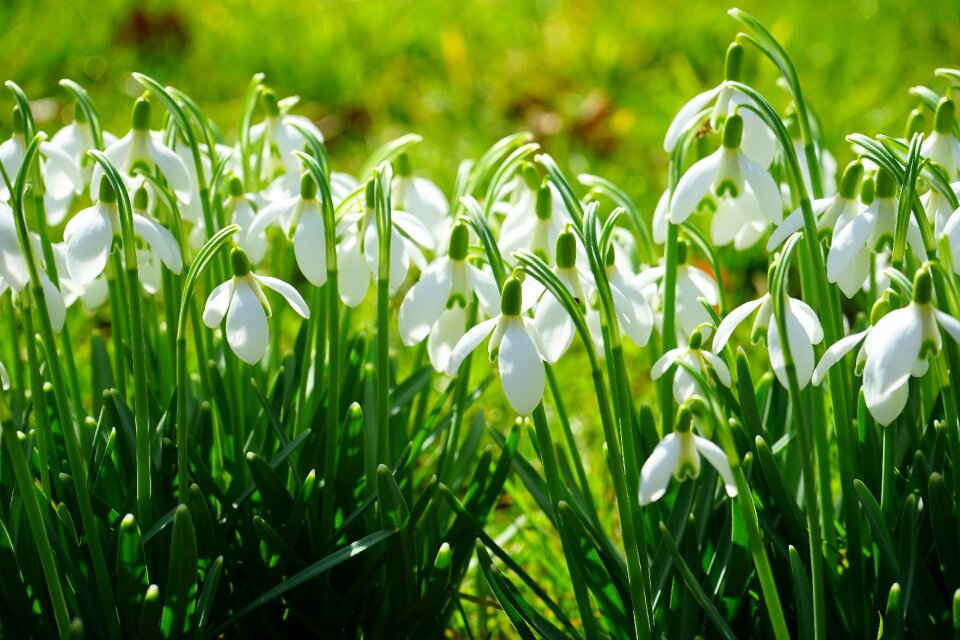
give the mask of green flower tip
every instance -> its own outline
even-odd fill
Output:
[[[727,50],[725,58],[724,79],[730,81],[738,81],[741,79],[742,65],[744,50],[742,46],[736,42],[732,42]]]
[[[873,327],[886,315],[892,310],[890,301],[883,297],[880,297],[874,304],[871,310],[870,323]]]
[[[725,148],[732,149],[736,149],[740,147],[742,141],[743,127],[743,119],[739,114],[735,113],[726,118],[723,126],[722,143]]]
[[[914,108],[911,112],[908,117],[905,129],[904,138],[909,141],[915,133],[924,133],[926,124],[924,113],[919,109]]]
[[[234,175],[230,179],[228,185],[228,189],[229,195],[235,198],[244,195],[244,188],[242,180],[238,176]]]
[[[558,268],[565,269],[569,269],[574,267],[576,262],[576,241],[575,236],[572,232],[565,230],[558,235],[556,245],[556,263]]]
[[[686,264],[688,255],[689,246],[686,240],[682,240],[677,243],[677,264],[679,265]]]
[[[608,268],[614,266],[616,258],[616,250],[615,245],[611,243],[606,252],[605,257],[605,266]]]
[[[934,127],[936,132],[943,134],[953,132],[955,121],[955,106],[952,100],[946,97],[941,99],[936,108],[935,115],[935,123]]]
[[[685,405],[680,406],[677,412],[675,422],[675,427],[674,431],[678,433],[686,433],[690,431],[693,415],[686,403]]]
[[[881,168],[878,171],[876,179],[876,197],[881,198],[891,198],[895,196],[897,187],[896,179],[887,171]]]
[[[530,190],[537,190],[541,183],[541,178],[539,173],[533,164],[525,161],[521,166],[520,172],[525,183]]]
[[[411,175],[412,171],[410,159],[407,153],[402,153],[397,157],[396,164],[397,174],[401,177],[407,177]]]
[[[916,275],[914,280],[913,297],[913,301],[917,304],[929,304],[932,298],[932,280],[930,272],[928,268],[922,268]]]
[[[261,102],[265,113],[267,117],[271,118],[279,116],[280,112],[278,101],[275,93],[270,89],[264,89],[261,95]]]
[[[847,165],[842,176],[840,188],[839,192],[841,197],[850,200],[854,199],[858,193],[860,182],[863,176],[864,170],[863,164],[859,159]]]
[[[689,338],[688,343],[688,347],[694,350],[698,350],[701,348],[703,336],[699,328],[692,332]]]
[[[461,261],[465,259],[468,253],[469,237],[469,229],[462,221],[458,221],[453,227],[451,232],[448,255],[453,260]]]
[[[131,126],[134,131],[145,131],[149,130],[151,117],[151,107],[149,101],[144,97],[140,97],[135,101],[132,112],[132,121]]]
[[[98,199],[101,203],[112,204],[117,201],[117,195],[115,190],[107,177],[105,176],[101,178]]]
[[[860,191],[860,198],[862,203],[867,206],[873,202],[876,196],[876,183],[874,177],[868,177],[863,180]]]
[[[231,252],[231,263],[234,275],[234,276],[239,277],[247,276],[251,271],[249,258],[244,250],[235,246]]]
[[[452,554],[450,546],[448,543],[444,542],[439,549],[435,563],[435,569],[440,570],[445,570],[450,566]]]
[[[140,186],[135,193],[134,196],[133,208],[139,211],[143,211],[147,209],[148,203],[148,194],[146,190],[143,186]]]
[[[310,173],[304,173],[301,179],[300,192],[301,199],[306,200],[312,200],[316,198],[318,189],[317,184]]]
[[[551,191],[545,179],[537,191],[536,206],[536,215],[541,220],[549,220],[552,214],[552,196]]]
[[[132,529],[136,527],[136,522],[135,518],[133,514],[128,513],[123,517],[121,524],[121,529],[127,532],[131,532]]]
[[[505,316],[519,316],[522,308],[522,288],[520,280],[515,277],[511,276],[504,283],[501,296],[501,313]]]
[[[365,193],[365,205],[367,209],[375,209],[375,179],[371,178],[366,184]]]
[[[24,135],[25,131],[25,121],[19,106],[14,106],[12,113],[12,130],[15,135]]]

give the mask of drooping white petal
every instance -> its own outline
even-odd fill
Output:
[[[106,205],[99,203],[77,213],[67,224],[64,230],[64,240],[67,246],[67,265],[72,278],[83,285],[89,283],[103,272],[108,260],[113,238],[113,224]]]
[[[827,260],[827,274],[829,282],[837,282],[850,267],[861,253],[866,250],[866,243],[872,232],[876,221],[876,216],[868,209],[857,216],[850,222],[837,229],[834,234]]]
[[[700,202],[709,192],[718,172],[724,148],[722,148],[712,154],[698,161],[683,175],[678,183],[671,200],[669,218],[673,224],[681,224],[693,213]]]
[[[933,310],[937,323],[951,336],[954,341],[960,342],[960,322],[956,318],[937,309]]]
[[[437,372],[442,373],[446,370],[453,349],[466,332],[467,312],[463,307],[456,305],[444,310],[428,336],[427,341],[427,351],[431,364]]]
[[[787,311],[795,316],[812,344],[819,344],[823,339],[823,333],[821,324],[817,315],[809,305],[800,299],[790,298],[787,305]]]
[[[449,376],[455,376],[464,359],[478,347],[490,334],[495,328],[500,318],[499,316],[479,323],[464,334],[462,338],[458,341],[450,355],[446,368],[446,374]]]
[[[612,285],[610,289],[621,331],[635,344],[639,346],[645,346],[649,340],[654,325],[653,313],[646,298],[637,290],[630,287],[626,287],[627,294],[619,288]]]
[[[541,402],[545,387],[545,372],[541,355],[533,339],[521,322],[511,320],[505,330],[500,347],[498,360],[502,386],[509,403],[517,413],[523,416],[529,415]]]
[[[552,364],[558,361],[571,345],[576,331],[573,321],[561,303],[552,294],[548,293],[542,298],[534,316],[534,324],[541,351],[547,363]]]
[[[782,220],[783,215],[780,191],[776,183],[767,170],[741,152],[737,157],[746,182],[756,196],[760,209],[766,218],[774,224],[779,224]]]
[[[657,380],[664,374],[687,349],[682,347],[675,347],[666,352],[653,364],[650,375],[652,380]]]
[[[45,180],[47,188],[53,190],[56,197],[67,195],[71,189],[74,194],[83,193],[83,178],[79,169],[67,153],[58,146],[49,142],[41,142],[39,150],[46,158]]]
[[[743,133],[741,145],[741,151],[762,167],[769,167],[773,160],[776,152],[776,144],[774,135],[770,129],[756,113],[749,109],[740,109],[736,112],[743,118]],[[731,94],[730,103],[731,110],[737,106],[746,104],[752,106],[752,100],[735,91]]]
[[[791,356],[795,367],[795,371],[799,388],[802,389],[810,382],[814,368],[814,352],[812,343],[803,326],[794,314],[788,312],[784,315]],[[790,388],[786,370],[786,360],[777,323],[772,321],[768,325],[767,338],[768,353],[771,366],[777,378],[785,388]]]
[[[324,227],[322,218],[314,213],[307,213],[301,219],[294,236],[294,252],[299,269],[310,283],[316,286],[321,286],[327,281],[326,247]]]
[[[278,200],[272,202],[260,210],[250,224],[247,233],[249,235],[258,235],[263,234],[268,226],[277,222],[281,217],[285,218],[289,218],[294,208],[299,201],[299,195]]]
[[[865,403],[870,413],[879,424],[885,427],[891,423],[901,414],[907,403],[909,396],[909,383],[905,380],[898,385],[888,388],[885,393],[866,393],[866,371],[865,369],[864,381]]]
[[[824,354],[814,370],[811,381],[813,385],[818,386],[825,377],[830,368],[844,357],[866,337],[870,329],[869,329],[842,338],[825,350]]]
[[[219,326],[226,314],[232,298],[234,287],[234,280],[231,278],[214,288],[208,297],[203,312],[202,319],[205,325],[209,328],[215,328]]]
[[[365,297],[371,281],[371,272],[361,252],[359,239],[355,236],[350,236],[341,245],[338,254],[338,287],[341,300],[349,306],[354,308],[360,305]]]
[[[467,280],[477,297],[478,301],[484,312],[491,316],[496,315],[500,306],[500,293],[492,274],[467,263]]]
[[[291,307],[303,318],[309,319],[310,315],[309,307],[299,292],[290,284],[279,279],[267,276],[255,275],[256,280],[263,285],[282,295]]]
[[[404,345],[410,346],[421,342],[429,333],[432,327],[436,324],[444,310],[451,295],[452,281],[451,265],[449,258],[441,258],[433,262],[422,275],[419,281],[411,287],[401,304],[398,319],[399,332]]]
[[[241,279],[237,283],[232,301],[227,314],[226,333],[228,343],[233,351],[240,359],[249,364],[255,364],[264,356],[268,345],[269,335],[266,313],[256,293],[247,280]]]
[[[668,222],[670,199],[670,192],[666,189],[658,200],[654,212],[652,222],[652,238],[655,243],[661,245],[666,241]]]
[[[0,275],[14,291],[21,291],[29,283],[29,272],[18,238],[12,210],[0,200]]]
[[[712,345],[712,351],[717,354],[722,350],[738,325],[742,322],[761,306],[765,300],[766,296],[743,304],[729,312],[727,316],[722,320],[715,333]]]
[[[694,444],[697,450],[717,471],[723,482],[728,496],[732,498],[737,496],[738,492],[738,488],[726,453],[717,445],[711,441],[699,436],[694,435]]]
[[[688,366],[695,371],[699,373],[703,373],[698,360],[689,349],[685,349],[678,361],[678,367],[675,372],[672,388],[673,397],[679,406],[697,394],[698,388],[698,383],[687,367]],[[681,361],[684,365],[679,364]]]
[[[705,350],[701,350],[701,355],[704,359],[713,369],[721,383],[729,388],[732,383],[732,376],[726,363],[715,354]]]
[[[190,173],[183,161],[175,152],[168,147],[156,141],[152,135],[147,137],[147,151],[181,202],[190,203],[192,199],[194,189]]]
[[[798,208],[784,218],[771,235],[767,243],[767,251],[771,252],[783,243],[790,235],[803,229],[804,225],[803,208]],[[833,200],[833,198],[821,198],[823,199],[814,200],[811,205],[815,217],[818,217],[823,213]]]
[[[712,102],[723,86],[719,85],[692,97],[678,112],[669,126],[664,141],[664,150],[669,153],[673,151],[681,136],[691,123],[695,116]]]
[[[392,214],[392,221],[394,225],[407,236],[421,246],[431,249],[435,246],[434,237],[428,227],[419,219],[409,213],[402,211],[394,211]]]
[[[866,364],[864,368],[863,385],[866,403],[875,417],[874,409],[886,416],[893,412],[900,399],[899,388],[905,385],[918,359],[923,337],[922,323],[916,305],[912,304],[905,308],[892,311],[879,320],[866,338],[864,345]],[[904,408],[900,406],[897,414]]]
[[[655,447],[641,468],[639,487],[639,501],[642,507],[658,500],[666,493],[666,491],[680,458],[681,450],[680,437],[675,433],[670,433],[665,436]]]
[[[177,274],[181,273],[183,265],[181,253],[173,234],[158,222],[150,218],[136,213],[132,214],[134,231],[145,240],[168,269]]]
[[[47,310],[52,329],[57,332],[61,331],[64,325],[66,317],[66,307],[61,293],[45,273],[41,273],[41,279],[44,297],[46,301]]]

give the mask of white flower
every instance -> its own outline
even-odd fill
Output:
[[[743,48],[734,42],[727,50],[724,75],[725,79],[721,84],[694,97],[683,106],[674,118],[669,127],[664,140],[664,150],[669,153],[674,150],[684,132],[693,124],[697,116],[712,103],[711,126],[715,129],[720,126],[725,118],[737,112],[737,107],[746,104],[751,105],[753,101],[734,90],[727,82],[733,80],[739,80]],[[755,162],[765,168],[769,166],[773,160],[776,150],[774,134],[758,115],[751,111],[745,109],[739,112],[743,119],[743,151]]]
[[[928,358],[938,355],[942,344],[939,328],[943,328],[954,340],[960,341],[960,321],[932,306],[932,284],[929,271],[923,268],[915,278],[913,299],[908,306],[888,313],[878,320],[870,331],[859,335],[865,342],[862,350],[865,361],[863,372],[863,386],[865,402],[872,416],[882,425],[890,424],[903,410],[909,396],[908,384],[909,378],[922,376],[928,368]],[[850,350],[854,345],[848,342],[843,346]],[[839,352],[844,348],[835,346]],[[852,342],[853,335],[847,338]]]
[[[652,238],[655,243],[660,245],[665,244],[669,219],[670,197],[670,192],[668,188],[661,195],[656,204],[652,220]]]
[[[355,307],[362,303],[369,288],[371,280],[376,278],[379,271],[379,238],[371,180],[364,201],[357,209],[347,212],[339,222],[337,231],[340,238],[338,248],[339,289],[341,298],[347,306]],[[392,221],[389,262],[389,292],[394,294],[406,278],[411,260],[421,271],[427,268],[426,259],[420,247],[433,248],[433,235],[416,217],[406,212],[394,210],[391,215]]]
[[[103,273],[108,261],[114,238],[120,235],[121,230],[115,192],[106,178],[101,178],[99,199],[94,205],[77,213],[67,224],[64,230],[64,240],[67,249],[66,262],[71,277],[78,285],[85,286]],[[132,214],[134,232],[144,240],[150,252],[154,254],[173,272],[179,274],[182,269],[182,258],[179,246],[170,231],[146,215],[147,197],[145,189],[141,187],[137,191],[134,200],[134,210]]]
[[[406,346],[412,346],[427,338],[427,351],[432,366],[439,372],[445,371],[451,352],[466,331],[467,309],[475,293],[484,312],[494,315],[499,305],[499,292],[491,275],[466,262],[469,232],[465,224],[459,223],[452,228],[449,255],[439,258],[428,266],[416,284],[411,287],[400,306],[398,323],[401,339]]]
[[[957,209],[944,226],[943,233],[947,238],[950,249],[954,271],[960,275],[960,209]]]
[[[724,361],[712,352],[702,348],[701,343],[703,336],[702,332],[698,330],[691,334],[687,347],[679,347],[668,350],[654,363],[651,373],[651,378],[656,381],[672,367],[682,362],[701,375],[705,375],[708,367],[714,371],[718,380],[725,386],[730,387],[732,381],[730,372]],[[675,372],[672,386],[673,396],[678,405],[682,405],[696,395],[703,395],[705,389],[698,392],[696,380],[684,366],[677,366]]]
[[[261,229],[256,233],[250,233],[252,224],[257,215],[257,207],[249,194],[244,193],[242,181],[236,176],[232,176],[228,185],[228,196],[223,205],[225,217],[233,224],[239,225],[240,229],[236,235],[237,245],[245,251],[253,265],[259,264],[266,253],[267,241],[265,230]],[[194,229],[203,232],[202,224]]]
[[[942,167],[946,173],[947,179],[951,181],[957,178],[960,167],[960,143],[954,134],[955,118],[955,106],[952,100],[946,97],[941,99],[936,108],[934,130],[929,137],[924,140],[921,146],[921,154]]]
[[[947,223],[952,216],[954,212],[949,200],[937,189],[932,187],[928,192],[921,197],[921,202],[927,215],[927,219],[934,227],[934,231],[935,237],[939,237],[944,231]],[[960,182],[955,182],[950,184],[950,188],[956,195],[960,195]]]
[[[141,182],[132,175],[137,168],[149,171],[158,169],[175,193],[179,201],[185,204],[191,203],[195,187],[189,170],[177,153],[162,143],[160,134],[149,130],[151,111],[150,103],[145,98],[138,98],[133,107],[132,124],[131,131],[105,149],[105,155],[120,171],[129,188],[135,189]],[[102,166],[98,162],[93,169],[91,179],[92,188],[100,184],[103,173]]]
[[[77,105],[74,121],[64,126],[52,137],[50,142],[63,150],[71,160],[76,168],[80,171],[85,189],[90,186],[90,182],[95,161],[87,155],[87,151],[96,148],[91,125],[87,120],[84,110]],[[101,131],[104,146],[108,147],[117,141],[116,136],[109,132]]]
[[[39,149],[44,185],[44,201],[48,224],[57,225],[62,221],[75,194],[80,194],[83,190],[83,179],[78,168],[61,148],[52,142],[40,141]],[[15,107],[13,119],[13,132],[10,138],[0,144],[0,162],[11,183],[15,182],[21,167],[26,149],[26,142],[24,138],[24,124],[19,109]],[[0,200],[10,201],[12,197],[5,180],[0,179]]]
[[[0,201],[0,297],[8,288],[17,293],[23,291],[30,282],[30,274],[17,233],[12,208]],[[66,316],[66,306],[62,295],[44,271],[39,274],[48,310],[48,315],[53,329],[58,332],[62,329]],[[39,259],[41,255],[39,240],[31,237],[34,256]]]
[[[522,289],[520,281],[511,276],[504,284],[501,300],[501,314],[478,324],[464,334],[453,349],[446,367],[447,375],[454,376],[465,358],[480,345],[483,340],[492,334],[489,341],[489,359],[498,361],[502,387],[509,403],[518,414],[528,416],[541,402],[545,387],[545,369],[530,322],[521,315],[522,299]]]
[[[648,342],[656,321],[653,309],[641,286],[636,283],[636,277],[631,273],[625,272],[627,267],[614,256],[614,247],[612,244],[608,251],[607,262],[607,276],[610,286],[613,303],[621,335],[627,337],[638,346],[645,346]],[[603,351],[601,318],[597,309],[598,295],[595,289],[587,296],[591,303],[587,310],[586,320],[593,336],[599,352]]]
[[[302,116],[286,114],[286,110],[296,103],[296,99],[288,98],[279,102],[272,90],[266,90],[260,95],[265,112],[265,120],[249,129],[251,141],[258,152],[257,159],[260,179],[267,184],[281,173],[299,175],[299,160],[293,151],[303,151],[307,141],[297,126],[311,132],[322,142],[324,138],[322,133],[309,119]]]
[[[765,337],[771,366],[777,378],[784,387],[788,387],[784,354],[777,324],[773,319],[773,300],[771,294],[767,293],[759,299],[744,304],[731,311],[722,321],[718,327],[713,340],[712,351],[717,354],[723,349],[736,327],[755,311],[758,311],[752,330],[751,339],[754,344]],[[804,301],[793,298],[787,298],[784,305],[785,321],[791,355],[794,362],[799,388],[803,388],[810,382],[814,368],[814,345],[823,341],[823,330],[816,314]]]
[[[690,429],[690,410],[683,406],[678,414],[678,429],[666,435],[656,446],[641,468],[639,492],[639,500],[642,507],[660,499],[665,493],[672,477],[681,482],[699,477],[702,455],[717,470],[724,484],[727,495],[732,498],[737,496],[738,488],[726,453],[718,446],[709,440],[693,434]]]
[[[723,131],[723,143],[717,151],[695,163],[680,179],[671,199],[669,217],[672,224],[681,224],[696,210],[705,197],[711,196],[715,199],[722,222],[714,226],[715,241],[729,242],[736,239],[743,247],[755,243],[766,229],[767,223],[780,224],[782,217],[782,204],[779,190],[774,180],[765,168],[745,155],[740,148],[744,121],[740,115],[734,114],[727,118]],[[723,225],[738,225],[731,230]]]
[[[864,172],[864,164],[859,160],[850,163],[845,169],[839,192],[833,196],[812,200],[811,206],[817,225],[818,232],[832,232],[839,221],[846,222],[853,218],[863,207],[858,199],[859,185]],[[766,247],[769,252],[773,251],[791,235],[804,228],[803,208],[797,208],[782,221],[771,235]]]
[[[847,297],[853,297],[863,286],[869,275],[870,260],[873,253],[879,253],[893,246],[897,216],[898,200],[896,196],[896,183],[886,171],[880,170],[877,177],[877,188],[875,200],[863,211],[848,218],[842,217],[837,222],[827,260],[827,277],[830,282],[837,283]],[[907,240],[916,257],[922,260],[926,256],[922,237],[915,218],[911,215],[908,221]]]
[[[296,312],[307,320],[310,315],[306,302],[293,286],[276,278],[257,275],[251,271],[248,257],[242,249],[234,248],[231,257],[234,276],[216,287],[209,296],[205,305],[202,318],[205,325],[210,328],[216,328],[226,315],[225,332],[229,346],[240,359],[249,364],[255,364],[261,360],[267,349],[269,338],[267,319],[271,311],[260,285],[265,286],[281,294]]]
[[[539,255],[549,264],[555,263],[556,239],[572,220],[565,206],[556,207],[559,194],[546,180],[535,191],[519,186],[522,191],[519,201],[508,212],[501,227],[498,245],[503,256],[510,256],[516,251],[524,248]]]
[[[712,323],[712,317],[700,303],[698,298],[704,298],[712,307],[719,303],[717,284],[705,271],[686,263],[687,245],[681,241],[678,245],[678,257],[676,269],[675,324],[677,340],[684,340],[702,324]],[[661,309],[656,317],[658,328],[662,322],[662,310],[665,268],[661,266],[648,268],[631,281],[633,286],[648,297],[655,297],[658,301],[652,307]]]
[[[408,212],[421,221],[434,237],[434,245],[439,252],[446,249],[445,244],[449,237],[451,221],[448,215],[449,209],[448,199],[435,183],[427,179],[410,175],[409,157],[403,153],[397,160],[398,174],[394,181],[392,192],[395,208]]]

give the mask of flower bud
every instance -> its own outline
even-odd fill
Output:
[[[908,117],[904,133],[904,138],[909,141],[915,133],[923,133],[925,130],[925,116],[923,112],[918,109],[913,109]]]
[[[743,47],[739,44],[735,42],[730,44],[726,52],[724,71],[724,79],[730,81],[741,81],[742,63],[744,51]]]
[[[888,313],[892,310],[890,302],[881,296],[874,304],[871,310],[870,319],[870,324],[874,326]]]
[[[229,195],[235,198],[244,195],[244,188],[242,180],[238,176],[234,175],[229,179],[228,187]]]
[[[879,168],[876,179],[876,198],[892,198],[895,196],[897,188],[897,182],[889,172],[882,168]]]
[[[955,106],[952,100],[945,97],[940,100],[936,108],[934,129],[938,133],[945,134],[953,132],[955,123]]]
[[[851,200],[856,198],[860,182],[863,176],[864,170],[863,163],[857,160],[847,165],[842,176],[839,192],[840,196],[848,200]]]
[[[537,191],[536,206],[536,214],[539,220],[550,220],[552,213],[552,196],[551,191],[545,179]]]
[[[556,263],[558,268],[563,269],[569,269],[574,267],[576,262],[576,241],[575,236],[570,230],[566,230],[558,235],[556,245]]]
[[[693,350],[699,350],[702,345],[702,341],[703,337],[701,332],[698,328],[691,333],[688,342],[688,347]]]
[[[151,106],[148,100],[144,97],[140,97],[135,101],[132,112],[132,117],[131,128],[136,131],[145,131],[149,130],[151,117]]]

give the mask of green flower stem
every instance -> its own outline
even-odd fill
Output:
[[[56,561],[47,532],[47,528],[36,495],[33,478],[17,434],[18,429],[5,398],[4,393],[0,390],[0,422],[2,426],[2,439],[12,465],[14,474],[27,516],[27,520],[41,565],[58,631],[61,638],[71,637],[70,628],[70,618]]]
[[[473,353],[466,356],[459,369],[457,377],[452,384],[456,385],[451,411],[451,425],[447,434],[437,467],[438,471],[438,478],[453,488],[457,488],[454,478],[448,478],[449,467],[455,462],[455,451],[459,442],[469,388],[470,375],[472,367]],[[472,300],[468,310],[466,327],[475,326],[477,319],[477,302]]]
[[[29,273],[33,300],[38,312],[42,340],[46,347],[48,367],[58,412],[61,417],[66,451],[71,474],[74,479],[77,499],[88,544],[101,602],[111,637],[119,637],[119,621],[100,539],[98,521],[94,513],[87,482],[88,474],[79,440],[78,425],[71,417],[71,411],[59,355],[40,276],[39,266],[34,253],[25,216],[23,196],[25,192],[26,171],[21,171],[17,179],[14,194],[14,215],[17,231]],[[24,155],[23,164],[28,167],[38,160],[37,153],[42,133],[32,140]]]
[[[108,293],[111,310],[112,327],[112,339],[114,350],[115,366],[115,383],[121,397],[128,402],[127,387],[126,360],[124,344],[129,344],[127,325],[127,308],[125,292],[119,280],[123,272],[122,261],[119,253],[116,249],[112,249],[107,269]]]
[[[665,353],[676,346],[675,314],[679,227],[668,222],[664,261],[664,280],[662,306],[661,353]],[[674,410],[672,394],[672,375],[663,375],[658,383],[659,396],[661,412],[661,433],[665,434],[671,432],[674,421]]]
[[[896,497],[895,490],[896,451],[899,432],[898,426],[899,417],[883,428],[881,478],[881,510],[889,518],[895,517],[894,511],[896,507],[893,501]]]
[[[545,474],[552,513],[549,514],[559,531],[563,527],[557,511],[560,502],[566,499],[564,493],[555,451],[542,401],[534,410],[531,416],[533,422]],[[566,562],[570,575],[586,638],[600,637],[596,621],[593,615],[588,591],[585,582],[580,575],[581,568],[575,555],[570,547],[568,536],[560,531],[561,542]]]
[[[389,292],[392,225],[392,209],[391,192],[392,170],[389,164],[381,164],[374,173],[377,232],[379,236],[379,253],[377,283],[377,312],[376,393],[378,444],[377,461],[386,464],[392,457],[389,411],[389,373],[390,369],[389,352]]]
[[[52,490],[49,480],[49,471],[53,472],[55,478],[59,480],[59,466],[58,457],[54,449],[54,440],[48,413],[42,402],[44,396],[40,365],[35,342],[32,338],[35,334],[34,329],[30,296],[25,293],[22,297],[21,312],[23,321],[29,373],[31,396],[35,400],[34,413],[37,424],[37,437],[40,460],[40,480],[41,486],[46,493],[51,494]],[[57,495],[62,496],[59,486]]]

